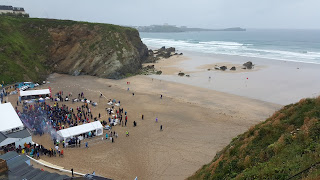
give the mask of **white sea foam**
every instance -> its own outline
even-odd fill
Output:
[[[143,38],[142,41],[148,46],[152,47],[171,46],[183,51],[183,50],[204,53],[220,54],[231,55],[235,55],[251,57],[265,58],[279,60],[293,61],[309,63],[313,63],[320,64],[320,52],[306,51],[297,52],[281,50],[271,49],[267,49],[259,48],[251,44],[244,44],[236,42],[216,41],[200,42],[202,41],[192,40],[192,39],[184,41],[183,40],[163,39],[147,38]]]

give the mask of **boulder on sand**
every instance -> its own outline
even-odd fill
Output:
[[[184,76],[186,74],[182,72],[179,72],[178,75],[180,76]]]
[[[227,68],[226,66],[221,66],[220,69],[221,70],[225,71]]]
[[[248,69],[252,69],[254,65],[252,65],[254,64],[250,61],[247,62],[242,65]]]

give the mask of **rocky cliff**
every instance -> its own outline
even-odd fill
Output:
[[[31,80],[36,81],[43,79],[50,73],[54,72],[75,75],[84,74],[107,78],[119,79],[124,77],[128,74],[134,73],[142,67],[142,63],[147,59],[148,53],[147,47],[142,43],[137,30],[128,27],[124,27],[108,24],[102,24],[61,20],[43,19],[19,18],[0,16],[0,80],[6,81],[6,83],[18,81],[27,81]]]

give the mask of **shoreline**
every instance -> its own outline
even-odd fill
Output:
[[[285,61],[272,60],[259,58],[250,58],[237,56],[215,55],[207,56],[203,54],[198,56],[198,53],[189,54],[188,52],[184,52],[185,59],[172,65],[169,58],[161,62],[161,69],[171,68],[171,74],[153,75],[149,75],[151,78],[165,80],[209,89],[213,90],[260,100],[284,105],[297,102],[302,98],[315,97],[320,96],[320,83],[317,83],[320,76],[320,72],[318,70],[320,65],[302,63]],[[248,61],[252,61],[255,66],[253,70],[244,70],[240,69],[233,72],[229,70],[226,71],[214,70],[209,71],[205,68],[217,65],[228,65],[228,69],[230,69],[230,65],[241,65]],[[180,71],[189,74],[190,78],[184,77],[178,77],[177,73]],[[166,67],[166,62],[168,63]]]

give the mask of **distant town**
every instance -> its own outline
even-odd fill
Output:
[[[190,28],[186,26],[183,26],[179,27],[175,25],[171,25],[166,24],[162,25],[158,25],[142,26],[134,26],[138,31],[143,32],[182,32],[199,31],[245,31],[247,30],[239,27],[230,28],[218,29],[212,29],[194,28]]]

